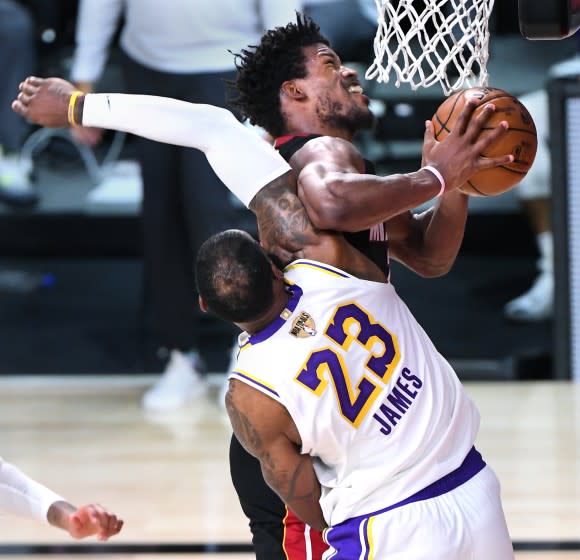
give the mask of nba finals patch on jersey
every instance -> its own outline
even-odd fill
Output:
[[[316,335],[316,326],[314,321],[310,315],[306,312],[302,311],[299,315],[294,321],[290,330],[290,334],[298,338],[306,338]]]

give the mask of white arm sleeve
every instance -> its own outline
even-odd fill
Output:
[[[119,94],[90,94],[85,96],[82,120],[82,125],[124,131],[156,141],[199,149],[204,152],[212,168],[228,189],[247,206],[262,188],[291,169],[287,162],[268,144],[254,132],[243,126],[230,111],[210,105],[189,103],[173,99],[154,96]]]
[[[31,479],[17,468],[9,463],[5,462],[0,457],[0,510],[10,514],[31,518],[47,522],[47,514],[50,507],[55,501],[64,501],[64,499],[39,483]]]

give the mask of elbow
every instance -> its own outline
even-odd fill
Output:
[[[332,183],[327,183],[323,189],[319,190],[315,196],[309,196],[304,192],[301,193],[301,200],[314,227],[323,230],[328,230],[349,231],[348,226],[352,211],[352,204],[334,188]]]
[[[441,262],[432,262],[424,263],[420,265],[415,267],[415,272],[421,276],[425,278],[434,278],[441,277],[445,275],[452,269],[454,261],[447,262],[447,261]]]
[[[453,267],[455,260],[455,255],[434,255],[417,249],[409,253],[402,254],[398,254],[397,248],[393,246],[392,256],[403,263],[421,277],[428,278],[436,278],[446,275]]]
[[[329,204],[324,204],[323,206],[306,210],[314,227],[321,230],[329,230],[346,231],[345,226],[347,223],[348,215],[340,206],[336,206]]]
[[[403,262],[416,273],[425,278],[435,278],[444,276],[452,269],[459,251],[448,247],[443,250],[425,244],[424,239],[416,237],[407,238],[402,251],[400,245],[395,243],[392,248],[392,256]]]

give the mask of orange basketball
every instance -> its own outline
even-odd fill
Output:
[[[486,103],[493,102],[496,108],[480,134],[487,134],[503,120],[509,122],[509,128],[500,139],[491,145],[482,156],[491,157],[513,154],[515,160],[509,164],[481,171],[472,177],[460,190],[465,193],[474,196],[490,196],[500,194],[510,189],[522,180],[529,170],[534,160],[537,148],[537,137],[535,124],[528,110],[517,98],[503,90],[495,88],[474,87],[453,94],[440,105],[432,119],[436,140],[442,140],[451,132],[468,98],[476,98],[479,103],[473,114],[472,118],[478,114]]]

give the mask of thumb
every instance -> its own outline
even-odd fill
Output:
[[[425,129],[423,145],[426,146],[431,147],[435,142],[433,124],[431,120],[426,120],[425,123]]]
[[[431,157],[430,153],[434,146],[436,142],[434,135],[433,125],[431,121],[428,119],[425,123],[425,130],[422,151],[422,161],[421,166],[426,165],[426,161],[430,161]]]
[[[75,513],[69,516],[68,529],[69,534],[75,538],[77,538],[78,534],[82,531],[83,527],[83,522],[79,516]]]

